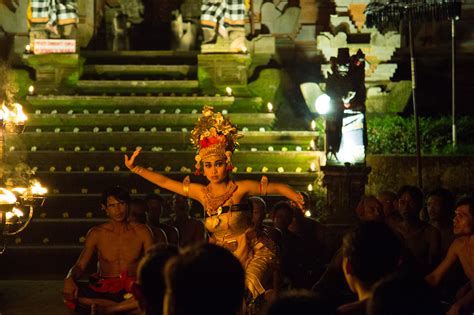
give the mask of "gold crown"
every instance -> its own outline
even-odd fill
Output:
[[[237,139],[243,136],[238,133],[237,128],[226,118],[220,112],[214,113],[214,108],[206,105],[202,110],[202,114],[191,133],[191,142],[193,146],[197,151],[197,155],[195,156],[197,173],[198,175],[200,172],[200,162],[204,159],[211,156],[219,156],[226,157],[226,160],[228,169],[232,169],[231,157],[233,152],[238,145]]]

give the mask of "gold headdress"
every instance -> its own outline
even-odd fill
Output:
[[[202,115],[199,119],[195,127],[191,133],[191,142],[193,146],[197,151],[195,158],[196,175],[200,175],[200,162],[204,159],[211,156],[221,156],[226,158],[227,167],[228,171],[233,169],[231,158],[234,151],[238,144],[237,139],[243,136],[238,133],[237,128],[226,118],[219,112],[215,113],[213,107],[205,105],[202,111]]]

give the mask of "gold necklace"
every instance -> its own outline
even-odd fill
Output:
[[[238,187],[233,181],[229,181],[226,187],[226,191],[221,195],[215,196],[212,191],[210,185],[203,188],[204,197],[206,206],[206,210],[209,216],[213,214],[229,200]]]

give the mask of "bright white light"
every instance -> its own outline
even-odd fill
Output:
[[[31,47],[29,44],[25,46],[25,50],[28,54],[31,50]]]
[[[328,113],[330,109],[330,97],[326,94],[322,94],[316,99],[315,104],[315,108],[318,113],[322,115],[324,115]]]
[[[33,85],[30,85],[28,88],[28,92],[30,95],[34,94],[35,89]]]
[[[313,132],[316,128],[316,124],[315,120],[312,120],[311,123],[311,130],[313,130]]]
[[[273,107],[272,103],[268,102],[267,104],[267,108],[269,112],[272,112],[273,111]]]
[[[309,191],[313,191],[313,185],[312,184],[308,184],[307,189]]]
[[[48,192],[47,188],[41,186],[40,182],[38,181],[32,181],[30,188],[32,194],[35,195],[44,195]]]
[[[316,150],[316,144],[313,138],[310,142],[310,147],[312,150]]]
[[[230,97],[232,95],[232,91],[233,92],[231,87],[226,87],[226,92]]]
[[[311,213],[310,210],[306,210],[304,214],[306,218],[307,217],[311,217]]]
[[[246,46],[242,46],[241,49],[242,53],[247,53],[248,50]]]
[[[312,162],[310,166],[310,168],[311,172],[315,172],[316,171],[316,167],[314,162]]]
[[[24,213],[20,210],[17,208],[13,208],[11,212],[16,216],[19,217],[23,217],[24,215]]]
[[[13,193],[6,189],[0,187],[0,204],[12,204],[16,203],[17,199]]]

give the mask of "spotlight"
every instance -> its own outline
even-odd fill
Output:
[[[315,104],[315,108],[317,112],[321,115],[324,115],[328,113],[330,109],[330,97],[326,94],[322,94],[316,99]]]

